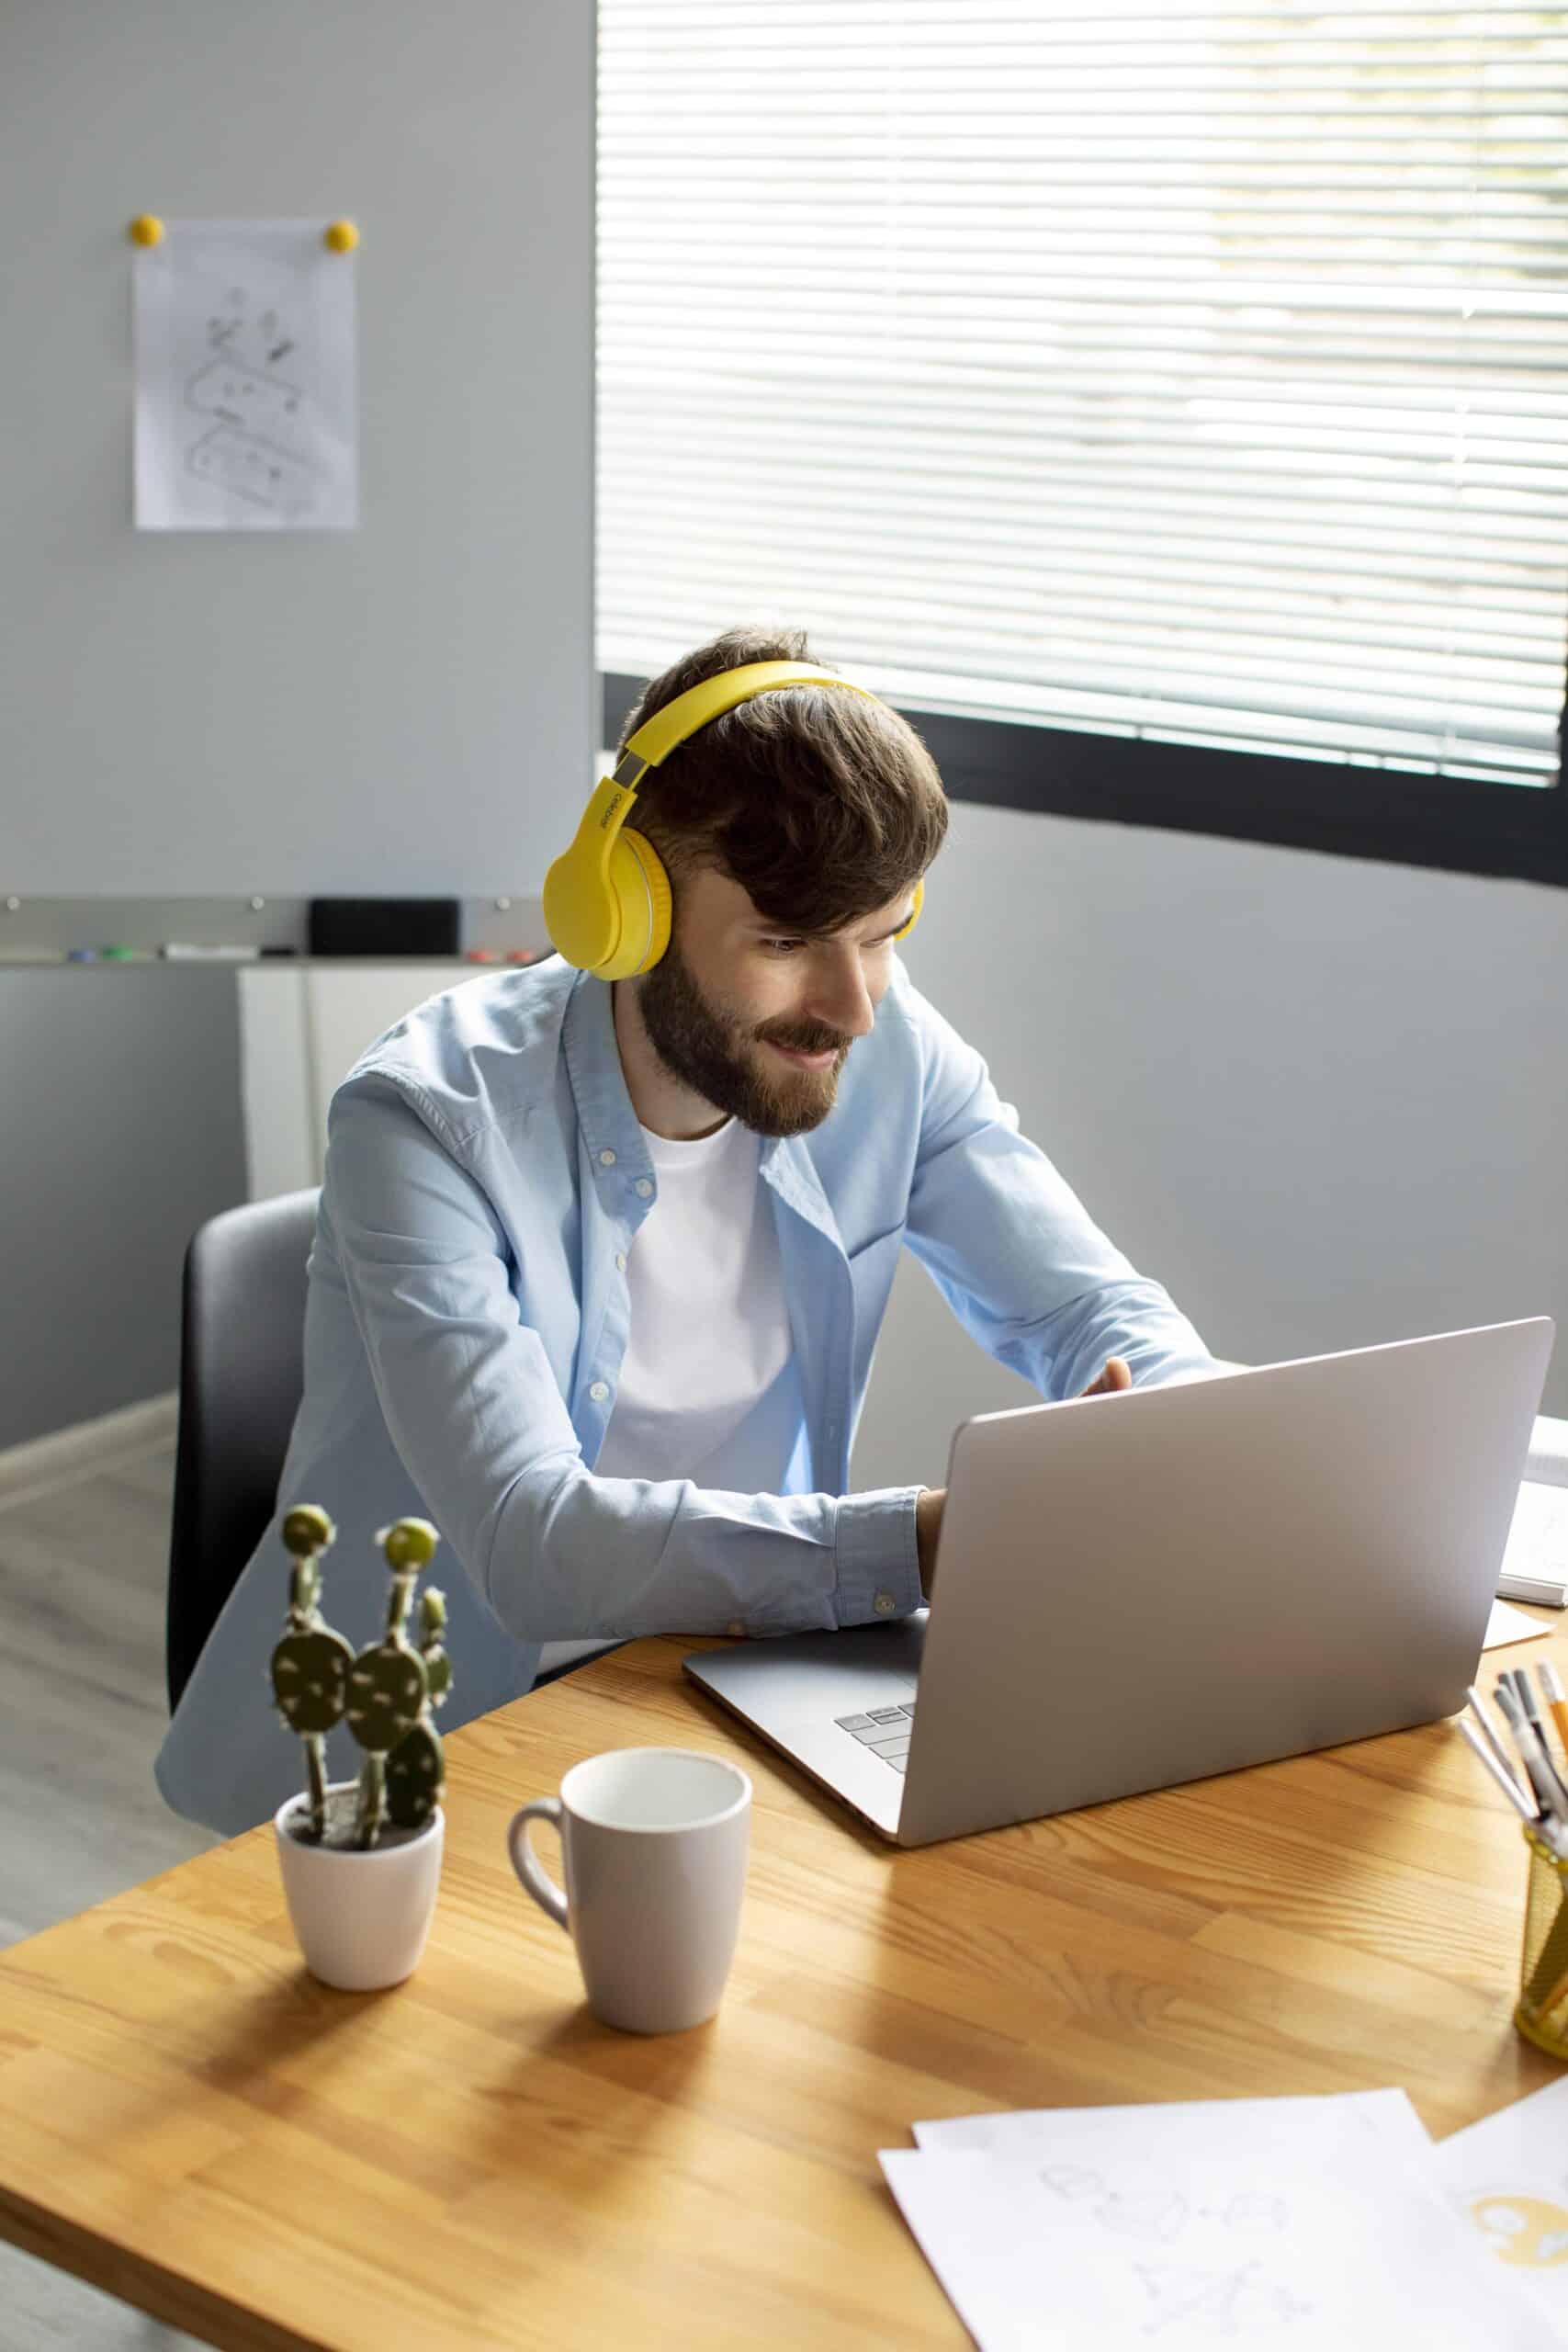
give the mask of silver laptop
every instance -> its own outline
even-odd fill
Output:
[[[687,1674],[889,1838],[908,1847],[1043,1816],[1456,1713],[1473,1679],[1555,1332],[1544,1317],[1093,1398],[983,1415],[960,1425],[953,1443],[933,1607],[897,1624],[760,1641],[687,1657]]]

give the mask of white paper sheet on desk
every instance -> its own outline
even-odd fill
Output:
[[[976,2151],[1029,2160],[1069,2132],[1079,2146],[1202,2148],[1222,2152],[1246,2135],[1249,2143],[1309,2154],[1316,2148],[1326,2161],[1343,2145],[1392,2144],[1395,2156],[1424,2155],[1432,2143],[1404,2088],[1388,2087],[1350,2093],[984,2112],[914,2124],[911,2132],[921,2150]]]
[[[916,2150],[883,2152],[882,2165],[909,2226],[982,2352],[1032,2352],[1082,2342],[1100,2352],[1145,2352],[1151,2341],[1186,2348],[1278,2343],[1295,2352],[1375,2352],[1418,2341],[1424,2352],[1541,2352],[1537,2313],[1454,2221],[1429,2174],[1430,2152],[1417,2118],[1369,2113],[1364,2101],[1329,2098],[1056,2111],[1024,2133],[994,2129],[1015,2119],[964,2119],[991,2124],[991,2147],[934,2145],[928,2125]]]
[[[1553,1630],[1551,1624],[1526,1615],[1524,1611],[1500,1600],[1493,1600],[1482,1646],[1483,1650],[1506,1644],[1546,1635]]]
[[[1432,2166],[1445,2192],[1476,2229],[1481,2241],[1552,2326],[1551,2343],[1568,2345],[1568,2081],[1563,2079],[1434,2145]]]

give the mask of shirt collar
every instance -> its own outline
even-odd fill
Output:
[[[563,1049],[578,1116],[580,1133],[606,1206],[619,1194],[628,1173],[653,1178],[654,1170],[626,1083],[615,1032],[611,985],[581,970],[569,996],[562,1028]],[[760,1173],[786,1205],[843,1249],[838,1224],[804,1137],[763,1137],[760,1154]],[[602,1157],[606,1150],[615,1156],[607,1165]]]
[[[625,1080],[615,1034],[611,985],[580,970],[569,997],[562,1027],[563,1050],[577,1113],[580,1134],[600,1180],[618,1174],[623,1182],[628,1169],[651,1177],[652,1168]],[[607,1166],[602,1156],[606,1150],[615,1155]]]

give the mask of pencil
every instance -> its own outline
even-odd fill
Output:
[[[1549,1660],[1540,1664],[1540,1672],[1542,1688],[1560,1738],[1568,1753],[1568,1700],[1565,1696],[1561,1677],[1554,1664]]]

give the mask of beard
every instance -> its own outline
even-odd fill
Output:
[[[817,1022],[778,1020],[749,1028],[720,1010],[703,992],[672,941],[659,963],[641,981],[637,1003],[644,1029],[658,1056],[672,1076],[722,1113],[763,1136],[783,1137],[806,1133],[821,1124],[834,1106],[839,1077],[852,1042]],[[791,1071],[778,1064],[776,1076],[760,1066],[761,1051],[770,1044],[807,1053],[836,1052],[833,1065],[826,1069]]]

